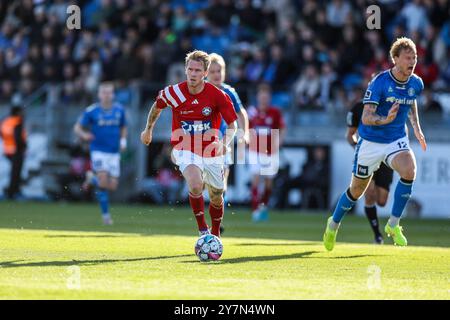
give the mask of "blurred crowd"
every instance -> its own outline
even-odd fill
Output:
[[[70,30],[66,27],[67,9],[74,1],[15,0],[0,2],[0,101],[8,102],[16,91],[26,97],[44,83],[63,83],[63,100],[70,101],[95,91],[101,80],[114,80],[120,89],[136,81],[154,82],[163,84],[180,81],[184,78],[183,65],[184,55],[195,48],[222,54],[228,63],[227,81],[239,89],[267,81],[277,91],[292,93],[293,103],[299,110],[308,109],[344,111],[362,88],[366,86],[373,73],[389,67],[390,63],[388,54],[390,43],[397,37],[406,35],[413,39],[418,49],[418,61],[416,73],[423,78],[426,87],[438,90],[450,88],[450,2],[446,0],[385,0],[377,2],[381,9],[381,30],[370,30],[366,28],[367,8],[374,1],[358,0],[235,0],[82,0],[76,2],[81,9],[81,30]]]

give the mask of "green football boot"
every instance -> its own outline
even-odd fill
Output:
[[[326,249],[326,250],[331,251],[333,250],[336,240],[337,232],[339,230],[333,230],[329,227],[332,217],[331,217],[327,220],[327,224],[325,232],[323,236],[323,242]]]
[[[395,245],[402,246],[407,246],[407,241],[406,237],[402,234],[403,229],[401,226],[397,225],[397,226],[393,228],[387,223],[384,230],[388,237],[392,237],[393,240]]]

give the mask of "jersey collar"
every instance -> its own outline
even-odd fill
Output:
[[[405,81],[403,81],[403,82],[395,78],[395,77],[392,72],[392,69],[389,69],[389,74],[390,76],[396,83],[401,84],[403,85],[408,83],[411,77],[412,76],[408,77],[409,78]]]

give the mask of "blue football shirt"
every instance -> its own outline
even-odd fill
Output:
[[[86,109],[79,120],[80,125],[86,128],[90,128],[91,132],[95,137],[93,141],[91,141],[90,148],[91,151],[99,151],[109,153],[118,153],[120,149],[120,131],[126,124],[125,110],[120,104],[114,103],[110,109],[102,108],[99,103],[95,103]]]
[[[381,116],[387,116],[390,109],[395,102],[399,102],[399,109],[396,118],[389,124],[375,126],[365,125],[361,122],[358,129],[359,136],[366,140],[378,143],[390,143],[406,136],[405,124],[411,107],[424,88],[423,80],[413,73],[406,82],[397,81],[393,75],[391,70],[387,70],[378,74],[369,84],[363,100],[363,104],[373,104],[377,105],[376,113]]]
[[[222,84],[221,89],[229,96],[231,100],[236,113],[239,113],[242,107],[242,103],[235,89],[229,85],[227,84]],[[221,125],[220,123],[220,129],[219,129],[222,135],[223,136],[224,136],[227,128],[228,127],[226,123],[222,117]]]

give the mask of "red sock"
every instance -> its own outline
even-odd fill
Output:
[[[193,195],[189,192],[189,201],[195,217],[196,218],[199,230],[204,230],[208,228],[208,226],[206,223],[204,213],[204,201],[203,196],[202,194],[198,195]]]
[[[220,238],[220,226],[222,219],[224,213],[223,204],[219,207],[221,208],[217,208],[211,203],[210,202],[209,208],[209,212],[211,217],[212,225],[211,233],[216,236]]]
[[[262,199],[261,203],[262,202],[265,206],[267,206],[270,199],[272,189],[271,191],[271,189],[265,188],[264,193]]]
[[[258,190],[258,186],[252,186],[251,189],[251,200],[252,210],[254,211],[258,208],[259,204]]]

